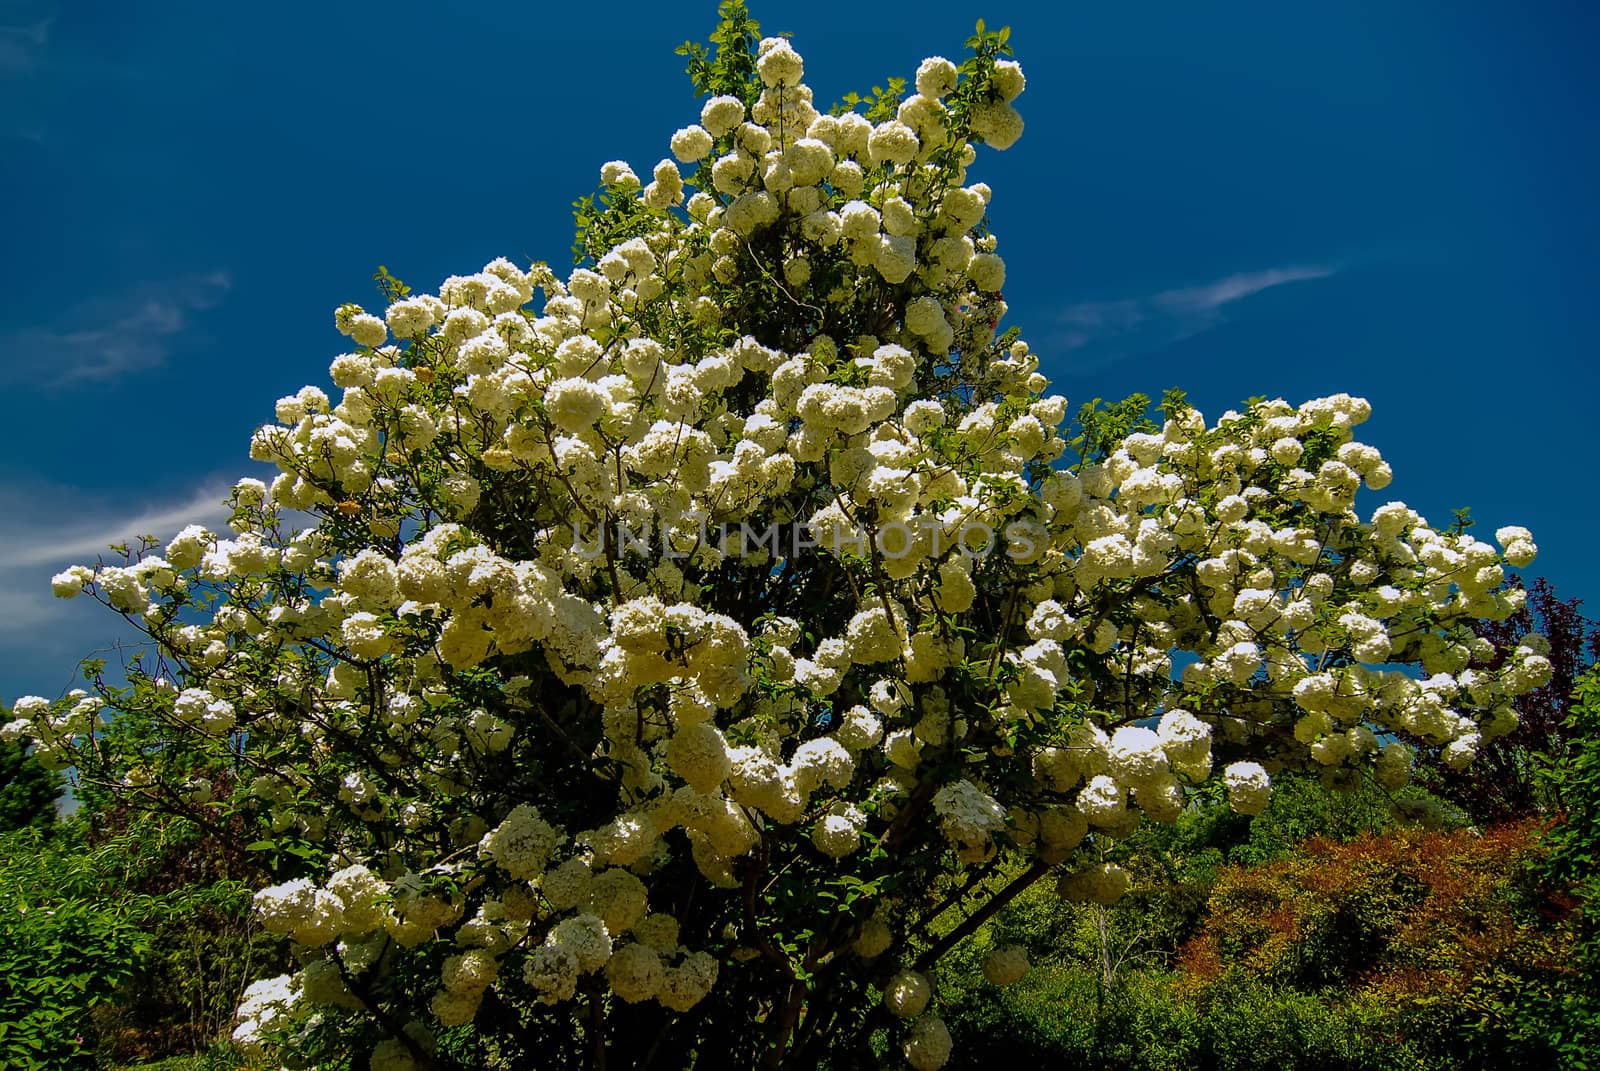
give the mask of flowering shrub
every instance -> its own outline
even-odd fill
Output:
[[[11,735],[30,734],[41,758],[171,807],[210,805],[190,759],[198,747],[242,778],[231,805],[254,816],[286,879],[256,897],[263,923],[300,947],[300,970],[251,987],[236,1040],[287,1059],[392,1069],[556,1062],[677,1067],[710,1046],[731,1066],[814,1066],[824,1052],[848,1063],[886,1028],[912,1068],[938,1068],[949,1054],[934,968],[943,953],[1026,886],[1050,875],[1067,895],[1108,903],[1128,882],[1099,852],[1146,817],[1170,822],[1216,768],[1237,811],[1260,811],[1274,770],[1301,765],[1403,785],[1418,747],[1457,766],[1515,723],[1507,704],[1550,674],[1534,636],[1479,673],[1471,621],[1517,610],[1502,573],[1536,552],[1524,528],[1501,529],[1498,548],[1390,502],[1361,517],[1354,497],[1392,476],[1376,450],[1352,438],[1370,407],[1353,396],[1257,403],[1209,422],[1174,394],[1159,426],[1114,411],[1087,414],[1076,437],[1031,348],[1001,322],[1006,268],[985,218],[994,192],[968,169],[1019,137],[1024,77],[1002,32],[977,31],[965,62],[926,59],[913,80],[824,115],[815,107],[799,53],[727,4],[714,53],[692,47],[690,71],[707,101],[652,168],[606,163],[600,193],[580,205],[579,266],[568,275],[500,260],[421,295],[381,271],[386,308],[339,307],[334,320],[351,344],[329,369],[338,400],[314,385],[281,400],[250,448],[279,475],[236,485],[230,532],[188,528],[168,544],[56,577],[58,595],[87,592],[144,628],[154,645],[124,691],[19,700]],[[98,745],[109,709],[141,711],[177,743],[116,753]],[[1018,876],[1002,889],[983,882],[1003,860]],[[1027,969],[1010,955],[991,965],[996,979]]]

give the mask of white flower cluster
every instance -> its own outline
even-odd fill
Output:
[[[12,706],[12,720],[0,725],[0,742],[13,745],[30,739],[34,758],[43,766],[50,769],[63,769],[73,763],[73,743],[76,738],[92,736],[104,718],[105,701],[78,688],[68,692],[61,702],[53,704],[39,696],[20,696]]]
[[[894,934],[889,924],[877,915],[863,922],[851,947],[853,951],[863,959],[873,959],[882,954],[893,944]]]
[[[897,1018],[914,1018],[922,1014],[932,995],[932,986],[927,977],[917,971],[907,970],[900,972],[890,979],[885,988],[883,998],[885,1006]]]
[[[1235,762],[1224,770],[1224,780],[1231,808],[1238,813],[1249,815],[1257,814],[1264,810],[1269,800],[1270,780],[1267,772],[1260,764],[1253,762]]]
[[[956,851],[957,858],[966,863],[985,861],[995,853],[993,837],[1005,828],[1006,810],[995,800],[969,781],[961,780],[946,785],[934,796],[933,807],[940,820],[941,829]]]
[[[932,1014],[919,1019],[913,1024],[903,1048],[907,1063],[916,1071],[937,1071],[948,1062],[952,1049],[952,1038],[943,1020]]]
[[[1086,901],[1104,905],[1115,903],[1131,888],[1131,878],[1126,869],[1115,863],[1096,863],[1070,874],[1063,876],[1058,885],[1058,892],[1068,899]]]
[[[1008,944],[991,949],[985,956],[982,966],[984,977],[991,984],[998,986],[1009,985],[1021,980],[1026,974],[1030,967],[1026,947],[1016,944]]]
[[[485,835],[479,847],[479,855],[492,861],[516,879],[527,880],[539,875],[562,839],[562,834],[542,819],[534,806],[525,803],[517,805],[496,828]]]
[[[493,954],[486,949],[474,948],[446,959],[442,971],[442,987],[435,995],[431,1003],[431,1011],[440,1024],[447,1027],[462,1025],[471,1021],[476,1014],[485,992],[498,976],[498,964]]]
[[[261,890],[254,896],[254,907],[268,931],[288,934],[301,944],[315,946],[327,944],[338,936],[343,918],[343,903],[334,893],[318,887],[308,879],[298,879]]]
[[[849,804],[837,803],[816,824],[811,840],[820,851],[832,858],[838,859],[853,853],[861,846],[861,837],[866,824],[866,816],[859,808]]]
[[[247,1056],[260,1056],[267,1051],[270,1033],[288,1027],[295,1018],[299,996],[293,979],[288,974],[251,982],[245,989],[236,1013],[237,1024],[232,1035],[232,1042]]]
[[[382,926],[395,924],[394,917],[385,910],[385,902],[390,891],[389,885],[364,866],[357,864],[333,873],[324,888],[304,878],[260,890],[254,896],[254,907],[265,928],[272,932],[287,934],[302,945],[324,946],[342,935],[360,936],[369,933]]]

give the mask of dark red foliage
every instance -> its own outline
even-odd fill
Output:
[[[1579,598],[1561,600],[1549,580],[1539,577],[1532,583],[1524,610],[1503,622],[1477,622],[1476,631],[1506,652],[1532,631],[1548,638],[1554,675],[1548,684],[1513,701],[1520,726],[1508,736],[1486,743],[1471,766],[1459,773],[1442,773],[1431,790],[1462,807],[1479,825],[1511,820],[1525,815],[1565,811],[1558,786],[1541,777],[1541,771],[1568,753],[1570,730],[1563,726],[1571,709],[1576,680],[1600,657],[1600,625],[1583,615]],[[1493,669],[1499,659],[1479,666]]]

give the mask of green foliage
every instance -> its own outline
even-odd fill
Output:
[[[102,897],[125,904],[135,913],[148,939],[148,949],[113,1000],[95,1013],[104,1052],[119,1059],[203,1051],[230,1033],[234,1010],[247,983],[281,964],[281,941],[262,932],[252,913],[251,880],[259,876],[258,856],[243,849],[238,823],[201,825],[181,817],[123,809],[95,814],[96,838],[103,841]]]
[[[1574,706],[1566,724],[1575,745],[1554,774],[1561,784],[1561,797],[1568,807],[1567,813],[1549,834],[1548,872],[1554,878],[1593,886],[1600,871],[1600,672],[1590,672],[1578,682]]]
[[[636,198],[636,189],[622,191],[607,186],[595,194],[586,195],[574,202],[575,239],[573,249],[575,265],[594,260],[621,242],[649,232],[654,224],[655,213]]]
[[[7,859],[0,871],[0,1068],[51,1069],[95,1066],[96,1037],[89,1012],[112,997],[119,985],[132,976],[136,959],[148,948],[148,939],[130,906],[108,901],[100,894],[103,853],[87,851],[78,839],[60,831],[53,835],[29,827],[7,835],[0,844],[0,857]]]
[[[1126,898],[1106,911],[1109,949],[1115,965],[1169,966],[1182,944],[1199,930],[1207,899],[1222,867],[1259,864],[1285,856],[1312,836],[1345,842],[1367,833],[1395,829],[1391,798],[1368,781],[1345,788],[1328,788],[1317,776],[1285,772],[1276,777],[1268,810],[1252,818],[1231,811],[1214,785],[1197,795],[1192,806],[1173,824],[1147,823],[1123,841],[1113,854],[1133,874],[1134,886]],[[1097,963],[1103,952],[1092,908],[1053,899],[1048,915],[1056,920],[1056,930],[1008,938],[1041,950],[1056,946],[1074,957],[1060,962]]]
[[[24,828],[0,839],[0,1068],[97,1067],[108,1058],[122,1063],[174,1053],[211,1053],[187,1065],[198,1071],[237,1066],[217,1044],[230,1031],[233,1012],[245,984],[276,962],[278,942],[263,935],[252,917],[250,887],[228,874],[225,848],[194,826],[151,814],[81,813],[47,830]]]
[[[1342,1006],[1237,973],[1207,991],[1200,1000],[1184,999],[1170,975],[1146,971],[1132,972],[1107,991],[1089,970],[1049,964],[1035,969],[1019,983],[1003,989],[987,986],[962,992],[942,1010],[957,1042],[949,1069],[986,1068],[1012,1061],[1046,1067],[1123,1069],[1127,1071],[1386,1071],[1453,1066],[1446,1061],[1428,1063],[1421,1047],[1398,1038],[1387,1028],[1381,1009],[1369,1004]]]
[[[887,86],[874,85],[869,94],[864,95],[854,91],[847,93],[839,104],[832,109],[833,114],[841,114],[865,106],[862,110],[865,117],[875,123],[886,121],[895,117],[900,103],[904,98],[907,81],[904,77],[892,76],[886,79]]]
[[[760,84],[756,69],[756,47],[760,39],[760,24],[750,17],[747,5],[737,0],[724,0],[719,5],[720,22],[710,35],[711,49],[698,42],[687,41],[676,49],[678,55],[688,56],[687,72],[697,96],[729,95],[739,97],[748,107],[760,94]]]
[[[168,893],[142,901],[138,911],[149,946],[113,1000],[96,1010],[96,1025],[104,1049],[114,1056],[130,1058],[148,1053],[201,1050],[230,1033],[233,1014],[245,986],[277,955],[276,943],[261,932],[252,915],[250,889],[239,881],[223,881],[180,886]]]
[[[175,1056],[139,1063],[127,1071],[239,1071],[244,1066],[236,1049],[226,1044],[219,1043],[200,1053]]]
[[[1234,1071],[1276,1071],[1291,1068],[1361,1071],[1385,1071],[1426,1067],[1455,1068],[1454,1057],[1433,1052],[1396,1032],[1381,1006],[1370,1002],[1340,1003],[1270,984],[1243,972],[1231,972],[1189,1005],[1204,1024],[1203,1040],[1195,1059],[1195,1067]]]
[[[1540,915],[1552,902],[1528,862],[1539,858],[1534,825],[1478,833],[1391,832],[1342,844],[1324,840],[1256,866],[1225,869],[1210,900],[1210,918],[1173,972],[1161,971],[1158,957],[1126,954],[1162,907],[1147,864],[1153,853],[1129,853],[1143,886],[1107,912],[1109,940],[1100,945],[1092,906],[1066,903],[1037,887],[957,950],[939,977],[939,1008],[957,1041],[951,1068],[990,1066],[996,1061],[1025,1060],[1044,1066],[1144,1069],[1382,1069],[1588,1067],[1595,1036],[1576,1013],[1588,989],[1567,964],[1572,928]],[[982,956],[992,947],[1012,941],[1029,946],[1035,966],[1020,983],[1001,989],[979,981]],[[1109,978],[1099,957],[1109,954],[1116,968]]]
[[[1371,785],[1332,789],[1315,776],[1287,773],[1275,779],[1271,806],[1253,821],[1204,796],[1173,825],[1146,825],[1119,845],[1114,855],[1134,876],[1134,890],[1109,909],[1061,900],[1046,885],[1034,886],[954,952],[939,975],[939,1008],[957,1041],[951,1067],[977,1067],[1011,1059],[1064,1067],[1247,1069],[1419,1069],[1471,1067],[1590,1067],[1594,1035],[1584,1013],[1592,987],[1568,963],[1574,932],[1560,887],[1542,876],[1537,825],[1428,833],[1398,829],[1386,794]],[[983,955],[1009,942],[1027,947],[1034,967],[1020,983],[1001,989],[980,981]]]
[[[1575,984],[1552,991],[1510,977],[1480,996],[1484,1019],[1500,1023],[1512,1035],[1535,1039],[1549,1050],[1559,1066],[1585,1070],[1600,1067],[1600,672],[1590,671],[1577,682],[1574,706],[1564,726],[1572,743],[1553,773],[1567,811],[1544,839],[1549,853],[1540,866],[1540,876],[1554,884],[1554,899],[1545,909],[1569,915],[1577,934],[1571,962],[1577,977]]]
[[[1219,803],[1189,811],[1170,828],[1152,827],[1145,835],[1156,838],[1171,837],[1169,852],[1186,860],[1189,866],[1205,865],[1209,861],[1248,866],[1281,857],[1314,836],[1343,842],[1365,834],[1395,829],[1394,798],[1367,779],[1337,787],[1326,786],[1319,777],[1304,773],[1285,772],[1274,778],[1271,801],[1266,811],[1252,819],[1241,816]],[[1424,791],[1406,788],[1399,798],[1432,801]]]
[[[387,301],[393,302],[405,299],[410,295],[411,291],[410,287],[390,273],[386,266],[380,265],[372,278]]]
[[[55,804],[62,790],[61,775],[40,765],[26,750],[22,742],[12,743],[0,742],[0,834],[27,826],[44,827],[55,820]],[[5,715],[0,711],[0,720],[5,720]]]
[[[1146,394],[1134,393],[1119,401],[1109,403],[1098,397],[1080,407],[1077,417],[1077,434],[1069,440],[1068,445],[1083,465],[1095,461],[1108,455],[1127,434],[1139,431],[1154,432],[1159,426],[1149,417],[1150,399]]]
[[[1036,967],[1021,981],[1003,989],[985,985],[943,995],[950,1007],[942,1010],[956,1043],[949,1068],[983,1068],[1014,1060],[1049,1066],[1081,1067],[1106,1066],[1175,1069],[1190,1067],[1199,1046],[1200,1024],[1196,1016],[1173,999],[1169,988],[1157,975],[1133,975],[1108,998],[1092,971],[1052,964]]]

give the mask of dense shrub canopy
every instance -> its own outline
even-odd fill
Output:
[[[1477,980],[1498,970],[1517,971],[1551,982],[1573,980],[1569,960],[1571,934],[1548,933],[1533,910],[1531,889],[1517,890],[1544,827],[1535,820],[1478,831],[1464,829],[1447,832],[1400,831],[1343,844],[1317,838],[1287,858],[1255,867],[1224,869],[1211,893],[1206,931],[1184,949],[1183,966],[1198,978],[1213,977],[1224,968],[1239,967],[1258,977],[1310,991],[1328,986],[1359,989],[1381,1000],[1415,1004],[1462,997]]]

